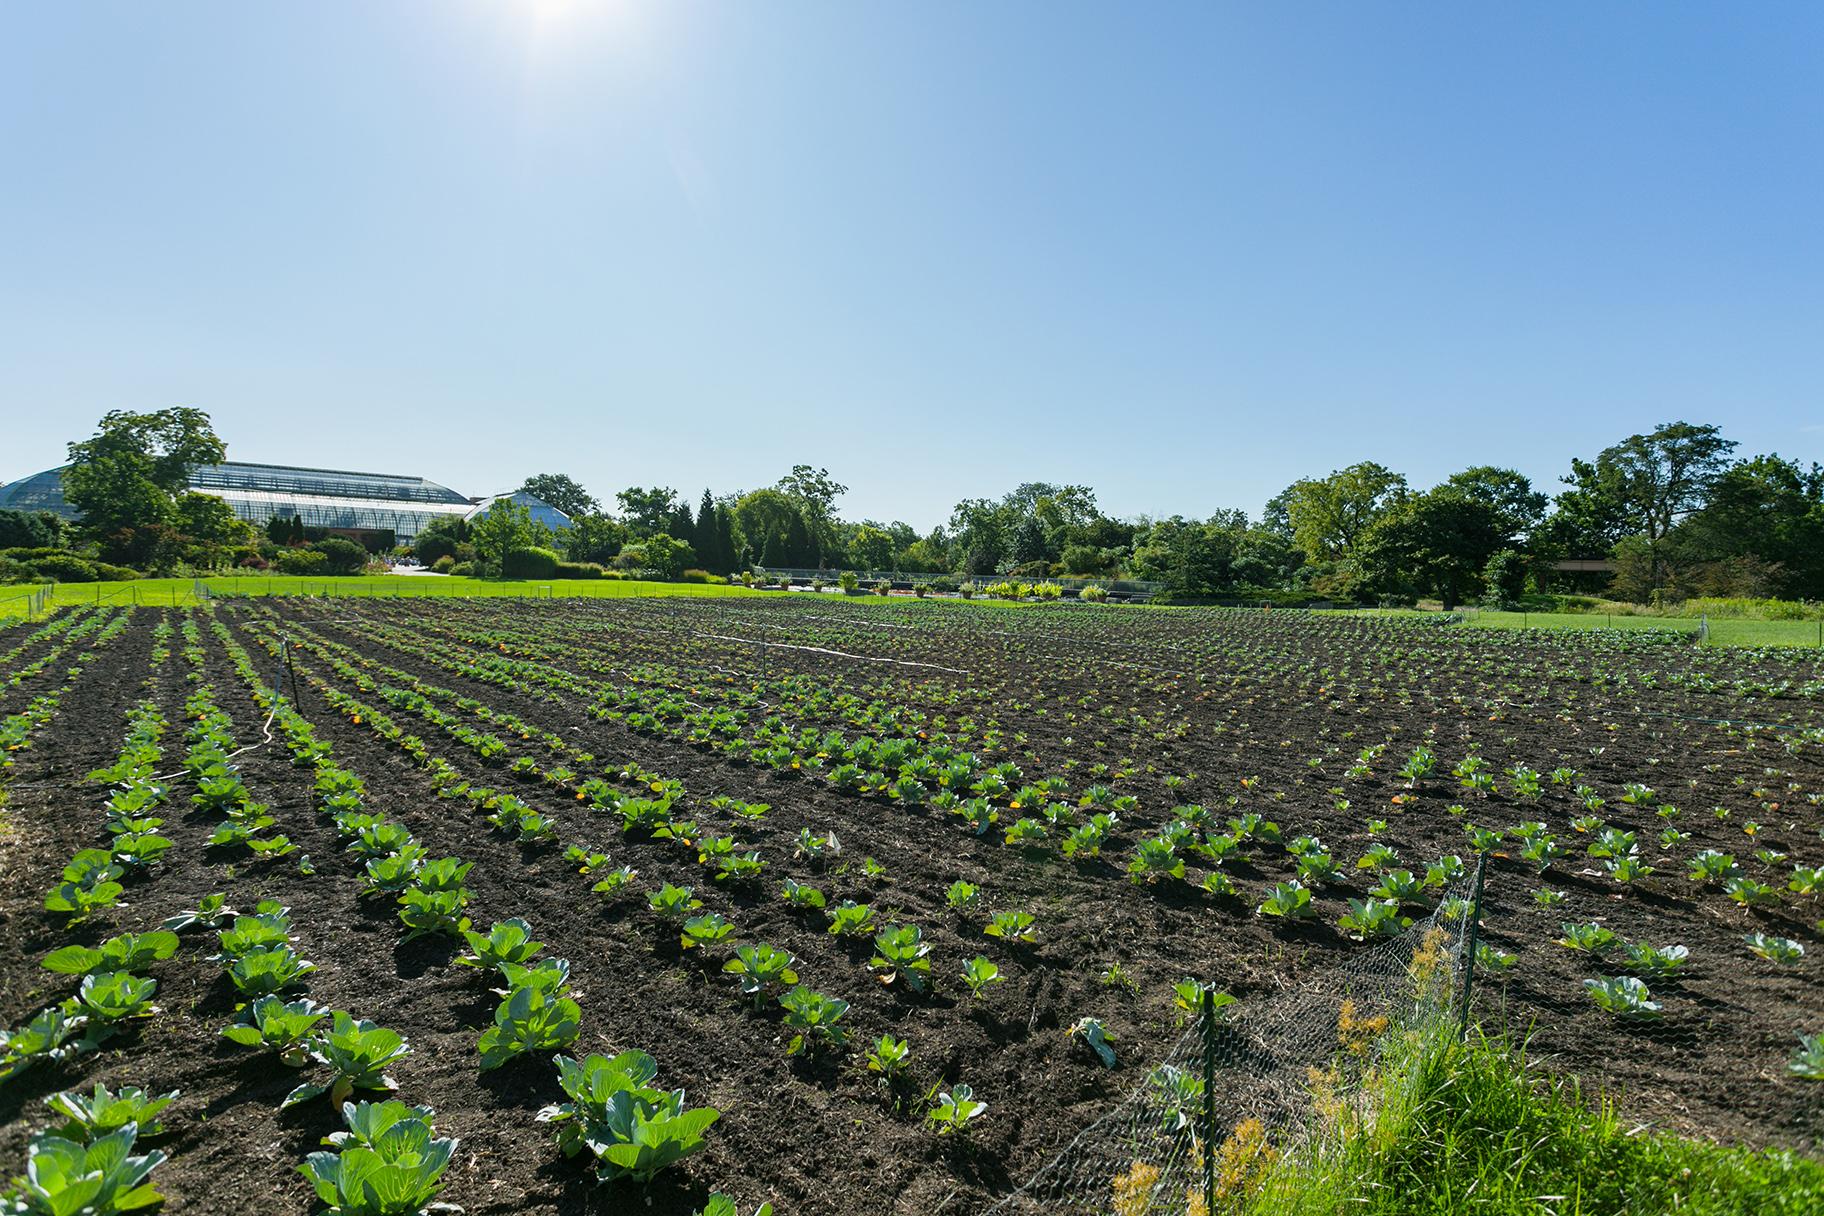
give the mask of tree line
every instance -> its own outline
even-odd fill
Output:
[[[528,479],[523,488],[570,515],[576,526],[558,542],[573,560],[626,564],[622,552],[658,537],[689,544],[691,561],[718,574],[751,567],[872,570],[967,576],[1133,578],[1157,582],[1182,598],[1290,591],[1339,600],[1439,598],[1449,606],[1477,600],[1512,602],[1529,593],[1592,590],[1636,601],[1693,596],[1824,598],[1824,469],[1769,454],[1740,459],[1719,427],[1680,421],[1627,437],[1589,458],[1574,458],[1555,494],[1510,468],[1473,465],[1422,491],[1396,471],[1371,461],[1291,483],[1254,518],[1237,509],[1202,517],[1116,519],[1100,510],[1092,487],[1028,482],[997,498],[969,498],[955,505],[947,524],[922,533],[905,523],[842,519],[835,504],[847,490],[824,470],[800,464],[771,488],[718,496],[705,489],[696,510],[671,487],[632,487],[615,495],[618,512],[609,512],[571,476],[549,473]]]
[[[1028,481],[997,497],[959,501],[944,524],[923,532],[903,522],[844,519],[837,506],[847,489],[825,469],[802,464],[763,488],[688,499],[669,486],[629,486],[607,507],[572,476],[552,472],[528,478],[521,489],[569,515],[572,524],[553,536],[514,503],[503,501],[471,525],[455,517],[436,520],[416,541],[419,559],[478,573],[502,573],[516,550],[545,549],[568,566],[646,571],[677,578],[694,569],[720,576],[751,568],[880,571],[965,577],[1140,579],[1184,599],[1286,594],[1352,601],[1437,597],[1447,604],[1514,601],[1529,593],[1590,590],[1637,601],[1705,596],[1824,599],[1824,469],[1771,454],[1742,457],[1719,427],[1679,421],[1625,438],[1588,458],[1574,457],[1555,492],[1537,487],[1515,469],[1479,464],[1419,490],[1396,470],[1369,461],[1291,483],[1254,518],[1237,509],[1206,516],[1118,519],[1103,512],[1091,487]],[[80,516],[68,536],[55,516],[0,511],[0,578],[21,577],[21,561],[82,561],[120,571],[267,565],[357,570],[365,563],[357,545],[304,537],[294,521],[276,520],[258,535],[218,498],[186,489],[188,469],[225,459],[225,447],[199,409],[171,409],[148,414],[110,412],[91,438],[71,444],[63,491]]]

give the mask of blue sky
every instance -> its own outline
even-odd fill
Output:
[[[1577,455],[1672,418],[1721,423],[1746,449],[1824,458],[1824,8],[1814,4],[1464,4],[678,3],[423,0],[417,3],[6,5],[0,24],[0,480],[48,467],[109,408],[203,407],[238,458],[419,473],[481,495],[541,471],[568,471],[605,498],[626,484],[670,484],[691,495],[769,484],[796,461],[826,466],[849,487],[844,514],[940,523],[955,502],[1033,479],[1091,483],[1112,514],[1253,510],[1293,478],[1375,458],[1426,486],[1471,463],[1508,463],[1548,483]]]

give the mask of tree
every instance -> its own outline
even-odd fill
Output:
[[[1759,581],[1761,571],[1750,572],[1743,559],[1753,559],[1770,573],[1776,594],[1791,598],[1824,598],[1824,468],[1814,463],[1808,468],[1773,454],[1738,462],[1712,482],[1707,503],[1686,519],[1676,532],[1689,559],[1700,564],[1732,563],[1734,582]]]
[[[1490,558],[1504,546],[1503,515],[1488,502],[1468,496],[1447,484],[1404,501],[1378,518],[1357,544],[1354,556],[1364,588],[1377,593],[1435,593],[1449,610],[1479,592]]]
[[[699,505],[693,542],[697,552],[697,559],[706,569],[724,573],[732,571],[737,565],[723,511],[719,508],[710,492],[706,487]]]
[[[1622,537],[1629,534],[1630,524],[1625,504],[1621,501],[1613,478],[1600,473],[1594,463],[1573,458],[1571,474],[1563,479],[1568,488],[1557,495],[1552,513],[1534,532],[1532,548],[1537,556],[1599,557],[1607,554]]]
[[[629,539],[628,529],[620,522],[604,514],[595,513],[572,517],[572,526],[562,532],[558,540],[567,561],[606,564],[618,555]]]
[[[737,549],[734,533],[734,523],[732,507],[725,503],[718,506],[717,517],[718,530],[717,547],[721,572],[732,573],[743,564]]]
[[[549,530],[532,519],[529,508],[508,498],[498,498],[488,510],[471,524],[473,540],[477,552],[498,571],[509,550],[546,545],[550,538]]]
[[[810,568],[820,566],[820,549],[801,511],[794,511],[787,522],[783,564],[792,568]]]
[[[196,542],[224,546],[253,544],[256,538],[253,528],[238,517],[226,501],[219,497],[201,493],[187,492],[174,499],[171,523],[182,533]]]
[[[949,525],[954,551],[958,554],[963,571],[972,575],[993,574],[999,569],[1008,552],[1004,521],[999,504],[991,500],[978,498],[961,501],[953,510]]]
[[[1549,496],[1534,489],[1529,479],[1515,470],[1491,466],[1475,466],[1450,476],[1444,485],[1468,497],[1486,503],[1497,511],[1509,544],[1524,541],[1540,523],[1550,503]]]
[[[935,529],[927,536],[914,541],[896,555],[894,565],[899,570],[910,572],[933,573],[947,573],[954,569],[950,554],[950,546],[945,530],[940,527]]]
[[[1738,444],[1722,438],[1720,428],[1710,425],[1699,426],[1680,421],[1659,426],[1651,435],[1634,435],[1599,454],[1596,473],[1629,513],[1632,528],[1654,542],[1665,536],[1679,519],[1703,506],[1710,488],[1729,466],[1729,455]]]
[[[696,538],[696,527],[687,502],[680,500],[671,511],[663,530],[675,539],[683,540],[695,546]]]
[[[777,488],[797,503],[805,527],[814,545],[806,546],[804,551],[810,556],[805,565],[816,565],[823,550],[834,548],[835,500],[847,492],[848,487],[837,482],[829,475],[828,470],[799,464],[777,483]]]
[[[148,413],[113,411],[104,416],[94,437],[68,445],[69,466],[61,475],[65,497],[78,513],[80,535],[98,544],[104,560],[138,564],[150,554],[150,536],[137,536],[138,530],[170,524],[176,496],[185,489],[192,467],[222,462],[227,452],[203,410],[179,407]]]
[[[1737,445],[1721,436],[1720,427],[1679,422],[1663,424],[1647,435],[1636,434],[1602,451],[1594,462],[1574,459],[1554,515],[1542,529],[1545,549],[1585,556],[1609,553],[1622,538],[1636,534],[1644,538],[1645,550],[1629,551],[1627,577],[1620,581],[1630,587],[1637,585],[1643,569],[1649,572],[1650,591],[1662,587],[1668,570],[1665,543],[1678,521],[1703,507],[1712,486],[1729,466],[1729,455]]]
[[[645,568],[650,569],[664,579],[676,579],[683,571],[692,567],[697,558],[691,544],[662,533],[658,533],[646,539],[641,546],[645,555]]]
[[[531,494],[572,518],[599,513],[601,508],[598,500],[587,492],[582,485],[567,475],[558,473],[546,473],[528,477],[521,487],[522,491]]]
[[[869,522],[863,522],[849,540],[848,549],[852,564],[858,569],[874,571],[893,570],[896,549],[892,535],[883,528]]]
[[[1236,536],[1233,575],[1238,585],[1259,588],[1275,588],[1289,584],[1305,560],[1303,552],[1294,545],[1289,535],[1275,527],[1262,524],[1246,528]]]
[[[312,545],[311,549],[324,555],[326,572],[338,575],[352,575],[361,573],[366,567],[369,555],[362,546],[342,536],[330,536]]]
[[[1302,479],[1291,486],[1283,493],[1285,516],[1296,543],[1312,560],[1334,560],[1348,556],[1368,528],[1406,496],[1406,478],[1374,462],[1360,462],[1321,479]]]
[[[1131,562],[1132,572],[1140,578],[1162,582],[1171,598],[1216,596],[1231,589],[1234,551],[1231,534],[1219,523],[1206,523],[1175,516],[1155,522],[1136,542]]]
[[[269,519],[265,529],[265,534],[268,540],[277,545],[286,545],[301,544],[305,541],[305,529],[300,516],[295,513],[289,516],[276,514]]]
[[[630,487],[616,494],[625,522],[634,537],[643,538],[659,532],[673,511],[677,497],[676,491],[668,487],[656,487],[650,488]]]
[[[738,498],[732,508],[736,530],[750,560],[766,566],[785,566],[791,564],[791,548],[788,539],[793,519],[802,531],[803,523],[797,501],[780,490],[768,488],[752,491]]]
[[[1525,556],[1515,549],[1503,548],[1491,555],[1483,570],[1483,606],[1499,610],[1514,608],[1525,591],[1527,564]]]
[[[63,546],[64,526],[63,519],[51,511],[0,510],[0,550],[12,548],[59,548]]]

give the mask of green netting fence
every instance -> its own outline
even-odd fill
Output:
[[[1077,1214],[1092,1216],[1213,1216],[1241,1210],[1266,1161],[1297,1149],[1325,1111],[1369,1093],[1362,1084],[1390,1036],[1424,1028],[1457,1027],[1468,1002],[1481,867],[1442,898],[1432,913],[1396,936],[1364,944],[1340,964],[1300,976],[1279,994],[1220,1008],[1207,996],[1197,1018],[1119,1103],[987,1212],[1011,1216]]]

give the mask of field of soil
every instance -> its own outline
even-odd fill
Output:
[[[1517,960],[1504,974],[1477,973],[1475,1009],[1485,1026],[1528,1037],[1530,1055],[1612,1093],[1639,1121],[1729,1141],[1816,1150],[1824,1130],[1824,1087],[1786,1074],[1798,1034],[1824,1031],[1822,906],[1785,888],[1793,866],[1824,866],[1824,666],[1805,652],[1718,651],[1612,634],[1477,633],[1424,623],[1273,612],[810,602],[779,597],[719,601],[230,601],[192,614],[198,645],[154,663],[154,627],[187,614],[143,608],[76,681],[8,775],[0,892],[0,1017],[15,1027],[74,988],[37,965],[55,947],[153,927],[214,891],[241,908],[271,897],[290,907],[313,999],[400,1031],[414,1051],[391,1070],[404,1100],[434,1107],[439,1134],[461,1138],[442,1197],[472,1213],[693,1212],[713,1190],[787,1214],[982,1212],[1138,1084],[1181,1032],[1172,986],[1186,976],[1220,983],[1247,1016],[1365,951],[1336,922],[1379,878],[1356,860],[1378,841],[1415,872],[1451,853],[1474,865],[1466,828],[1544,821],[1567,851],[1542,877],[1505,837],[1486,872],[1483,938]],[[480,1073],[476,1041],[496,1005],[481,972],[453,964],[460,944],[405,936],[390,899],[361,896],[361,872],[235,665],[238,652],[367,785],[367,807],[407,827],[431,855],[468,859],[476,928],[519,915],[570,969],[584,1021],[573,1054],[643,1048],[660,1062],[660,1082],[722,1112],[703,1152],[639,1188],[596,1184],[534,1115],[563,1096],[544,1055]],[[157,1179],[174,1213],[309,1212],[314,1200],[295,1167],[339,1121],[324,1101],[278,1112],[297,1074],[220,1037],[238,1002],[203,934],[188,934],[178,955],[153,967],[160,1013],[92,1054],[0,1084],[0,1160],[15,1168],[50,1092],[98,1082],[180,1090]],[[101,786],[84,778],[119,753],[129,708],[145,699],[165,712],[171,851],[110,910],[71,930],[41,902],[74,852],[105,843]],[[645,900],[664,881],[688,887],[747,941],[788,949],[804,984],[850,1002],[846,1048],[792,1058],[776,1000],[754,1009],[721,971],[728,947],[686,951]],[[1208,834],[1249,812],[1277,823],[1281,841],[1317,836],[1344,874],[1316,892],[1316,919],[1292,927],[1255,912],[1264,890],[1296,872],[1286,848],[1257,838],[1223,861],[1234,897],[1201,889],[1215,862],[1187,851],[1183,880],[1129,881],[1134,849],[1194,805],[1208,808]],[[233,720],[244,782],[315,867],[205,847],[220,820],[192,811],[179,761],[185,699],[203,686]],[[832,779],[861,737],[1019,769],[979,836],[933,798]],[[722,883],[680,842],[631,833],[584,797],[584,781],[629,769],[682,784],[676,813],[758,852],[767,865],[758,883]],[[1555,944],[1563,922],[1597,921],[1630,942],[1689,947],[1684,975],[1649,980],[1662,1017],[1627,1023],[1595,1007],[1581,981],[1619,970]],[[878,923],[920,925],[932,961],[932,992],[882,982],[871,937],[833,937],[825,914],[780,899],[786,878],[874,907]],[[1098,859],[1064,857],[1061,834],[1006,844],[1021,788],[1050,777],[1057,801],[1129,796]],[[521,844],[434,780],[432,759],[474,786],[507,791],[557,821],[556,840]],[[1582,785],[1599,794],[1604,825],[1634,830],[1651,875],[1621,884],[1591,856]],[[1702,849],[1726,851],[1778,898],[1749,910],[1686,875]],[[967,1082],[989,1109],[963,1136],[937,1137],[922,1122],[930,1090]],[[564,852],[580,844],[638,872],[626,891],[604,898]],[[910,1080],[888,1091],[861,1061],[883,1033],[911,1044]],[[1013,945],[981,932],[987,912],[1034,915],[1037,943]],[[1108,1070],[1067,1029],[1087,1015],[1108,1027],[1120,1064]],[[1783,968],[1748,951],[1753,931],[1797,940],[1807,954]],[[67,677],[61,660],[0,696],[0,715]],[[957,976],[978,953],[997,963],[1005,980],[973,998]],[[1467,789],[1450,770],[1468,754],[1484,757],[1493,790]],[[959,879],[980,887],[984,912],[953,912],[945,893]],[[1420,744],[1440,762],[1417,782],[1399,769]],[[821,859],[799,855],[803,830],[838,841]],[[1529,794],[1510,774],[1576,771]],[[34,626],[0,630],[0,654],[19,648]],[[771,807],[756,821],[732,815],[727,799]],[[36,642],[8,660],[16,672],[54,643]]]

